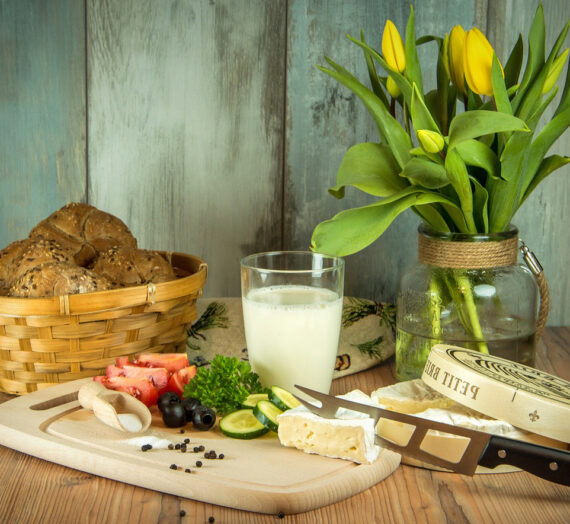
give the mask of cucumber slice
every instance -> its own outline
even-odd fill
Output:
[[[247,408],[230,413],[222,418],[219,423],[219,428],[224,435],[234,438],[243,439],[252,439],[260,436],[267,432],[268,428],[263,425],[253,414],[252,409]]]
[[[248,408],[253,409],[259,401],[264,400],[268,400],[268,394],[264,393],[260,393],[256,394],[251,394],[243,401],[242,406],[244,408]]]
[[[271,430],[276,432],[278,429],[278,425],[277,416],[284,412],[274,404],[268,400],[260,400],[257,404],[253,410],[253,414],[258,421],[266,427]]]
[[[272,386],[268,395],[268,399],[280,409],[284,411],[300,406],[301,404],[290,392],[278,386]]]

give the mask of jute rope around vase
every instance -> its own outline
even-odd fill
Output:
[[[423,263],[430,265],[449,268],[480,269],[512,265],[517,262],[519,241],[517,235],[500,241],[484,241],[462,242],[445,240],[424,235],[420,233],[418,237],[418,250],[419,260]],[[540,303],[536,331],[536,340],[540,338],[547,321],[550,302],[548,285],[540,264],[537,264],[538,269],[529,265],[537,281],[540,294]]]

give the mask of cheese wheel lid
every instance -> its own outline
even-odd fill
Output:
[[[570,383],[560,378],[530,367],[494,356],[445,344],[433,345],[421,379],[428,385],[440,393],[461,404],[493,418],[505,421],[519,428],[568,443],[570,442]]]

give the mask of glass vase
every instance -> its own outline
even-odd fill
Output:
[[[401,381],[420,377],[432,346],[438,343],[446,343],[491,354],[534,367],[538,311],[538,286],[534,275],[529,268],[518,262],[518,229],[512,226],[507,232],[488,234],[438,233],[421,224],[418,237],[419,254],[417,263],[407,269],[400,280],[397,301],[396,342],[396,377]]]

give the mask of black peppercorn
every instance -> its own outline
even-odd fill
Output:
[[[202,462],[198,460],[197,462],[196,460],[196,467],[200,468],[201,466],[202,468]]]
[[[171,464],[170,467],[170,469],[177,470],[177,468],[178,468],[176,464]]]

